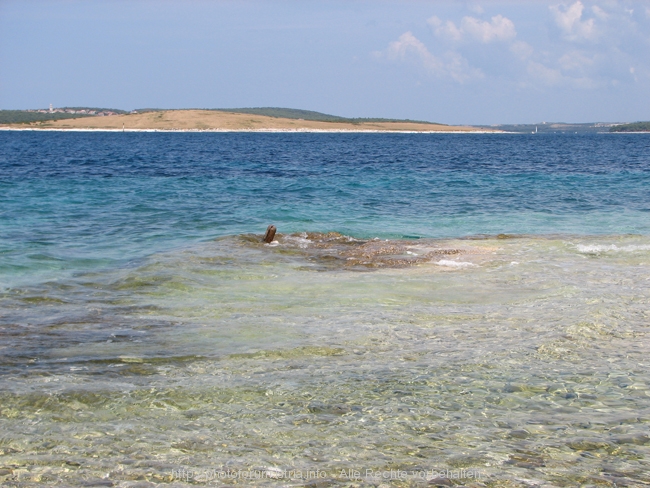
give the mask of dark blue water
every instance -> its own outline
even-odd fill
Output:
[[[260,233],[272,222],[282,232],[305,231],[336,231],[362,237],[447,237],[503,233],[526,234],[650,234],[650,138],[643,135],[366,134],[130,133],[0,132],[0,281],[10,281],[36,273],[47,274],[106,265],[144,256],[156,251],[228,234]]]

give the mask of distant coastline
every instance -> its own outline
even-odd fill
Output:
[[[368,129],[316,129],[312,128],[270,129],[158,129],[132,129],[126,128],[122,129],[106,128],[52,128],[14,127],[0,126],[0,131],[13,132],[58,132],[125,133],[333,133],[364,133],[368,134],[375,133],[420,134],[512,134],[512,132],[501,131],[497,130],[483,130],[479,128],[471,130],[414,130]]]
[[[389,119],[380,119],[360,118],[350,119],[314,112],[291,109],[232,109],[239,111],[190,109],[186,110],[163,110],[146,109],[129,113],[114,114],[110,116],[91,116],[87,114],[74,118],[64,111],[54,120],[38,120],[26,122],[0,124],[0,129],[11,130],[67,130],[112,131],[219,132],[408,132],[468,132],[481,133],[503,132],[497,129],[480,127],[456,126],[420,121]],[[47,115],[39,111],[38,116]]]
[[[615,132],[634,133],[650,133],[650,122],[621,123],[605,122],[580,123],[548,122],[526,124],[470,125],[449,125],[435,122],[406,119],[374,118],[349,118],[307,110],[272,107],[219,109],[166,109],[146,108],[129,111],[111,108],[75,107],[52,108],[47,109],[17,110],[0,110],[0,130],[122,131],[171,132],[284,132],[364,133],[371,132],[434,133],[518,133],[523,134],[574,133],[578,134]]]
[[[646,133],[650,132],[650,122],[634,122],[636,123],[624,124],[618,125],[611,128],[609,132],[628,133]]]

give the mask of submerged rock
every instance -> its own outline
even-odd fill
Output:
[[[351,269],[404,268],[438,259],[442,256],[458,255],[468,252],[460,249],[441,248],[435,243],[421,240],[416,244],[408,240],[358,239],[335,232],[321,233],[304,232],[287,235],[275,234],[275,227],[270,225],[262,242],[277,244],[274,248],[274,252],[295,255],[302,255],[306,260],[319,265],[326,269],[344,268]],[[246,242],[254,242],[247,236],[239,236]]]

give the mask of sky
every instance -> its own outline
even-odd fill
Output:
[[[145,108],[203,108],[282,107],[311,110],[348,117],[404,118],[454,124],[540,123],[544,121],[585,122],[630,122],[650,119],[650,0],[489,1],[237,0],[127,0],[0,0],[0,109],[25,109],[72,106],[130,109]]]

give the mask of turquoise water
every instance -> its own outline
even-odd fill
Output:
[[[296,474],[317,473],[322,486],[423,486],[444,471],[480,476],[433,481],[470,486],[640,486],[648,482],[650,401],[648,364],[650,236],[650,138],[640,135],[263,134],[61,133],[0,133],[0,480],[8,486],[77,485],[135,486],[139,484],[301,486],[310,483]],[[277,241],[267,246],[259,239],[270,222],[279,227]]]
[[[272,222],[283,232],[334,231],[358,237],[455,237],[482,234],[607,234],[650,233],[650,177],[648,157],[650,139],[641,135],[563,136],[415,134],[314,134],[1,133],[0,174],[0,273],[10,283],[28,281],[31,273],[101,267],[220,236],[262,231]]]

